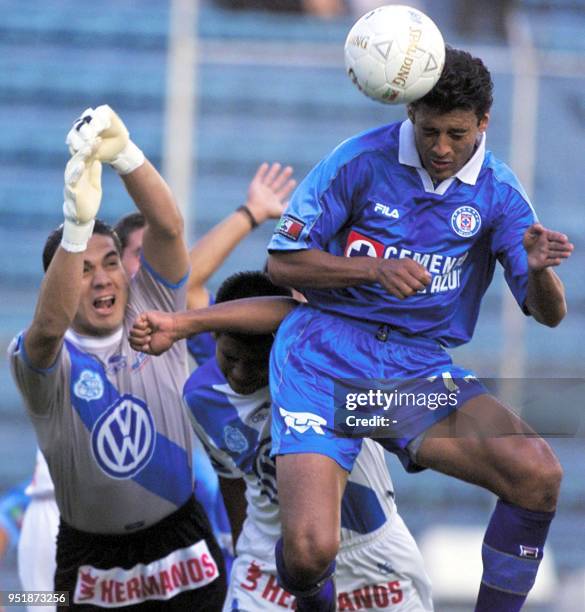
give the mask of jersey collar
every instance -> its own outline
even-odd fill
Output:
[[[422,179],[426,191],[432,191],[438,193],[444,193],[455,178],[469,185],[475,185],[483,164],[485,156],[485,145],[486,137],[485,132],[481,134],[481,138],[478,147],[468,162],[453,176],[443,181],[435,188],[430,177],[421,162],[415,143],[414,126],[410,119],[406,119],[400,126],[399,143],[399,163],[413,167],[418,171]]]
[[[73,343],[74,345],[83,350],[105,350],[111,347],[119,344],[123,336],[123,327],[121,326],[118,330],[107,336],[100,337],[90,336],[86,336],[79,334],[72,329],[68,329],[65,334],[65,338]]]

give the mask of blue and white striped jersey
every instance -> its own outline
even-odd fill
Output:
[[[187,373],[187,352],[184,342],[177,343],[163,355],[156,358],[133,350],[129,344],[128,331],[139,313],[153,308],[173,312],[185,308],[186,278],[176,285],[165,282],[143,259],[140,269],[130,282],[129,297],[122,327],[108,336],[98,337],[83,336],[68,329],[63,347],[54,365],[46,370],[34,368],[27,357],[22,333],[13,341],[8,350],[13,376],[21,393],[36,432],[39,446],[47,462],[55,489],[55,496],[62,518],[76,529],[93,533],[124,533],[148,527],[169,515],[186,502],[193,492],[192,457],[192,439],[188,421],[182,408],[181,392]]]
[[[245,478],[248,515],[236,550],[265,557],[273,555],[274,545],[281,532],[276,484],[275,459],[270,457],[271,403],[268,386],[248,395],[241,395],[231,390],[214,357],[191,374],[185,385],[183,395],[194,430],[203,443],[219,476],[226,478]],[[381,447],[370,440],[365,440],[348,482],[342,502],[342,548],[360,541],[385,525],[395,511],[393,487]]]

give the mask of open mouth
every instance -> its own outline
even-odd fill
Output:
[[[114,295],[109,295],[96,298],[93,302],[93,306],[96,311],[101,314],[109,314],[113,309],[116,299]]]

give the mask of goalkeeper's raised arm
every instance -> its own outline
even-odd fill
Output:
[[[100,222],[94,227],[101,200],[101,163],[93,157],[88,157],[89,151],[85,150],[73,155],[66,166],[64,182],[63,224],[48,237],[43,253],[43,263],[46,274],[41,287],[33,320],[25,335],[24,346],[32,367],[41,369],[50,367],[54,362],[60,350],[66,330],[71,326],[82,303],[82,280],[88,264],[86,257],[87,246],[93,232],[102,233]]]
[[[167,312],[185,308],[188,253],[182,237],[183,223],[166,183],[129,138],[123,122],[107,107],[87,110],[75,124],[67,140],[73,153],[65,173],[65,223],[51,234],[42,253],[46,273],[32,325],[13,339],[8,349],[11,372],[33,426],[55,486],[55,497],[61,518],[56,550],[55,590],[70,592],[72,608],[101,609],[114,601],[103,589],[96,587],[89,596],[78,588],[88,571],[96,580],[116,574],[122,585],[135,578],[140,584],[148,580],[155,565],[159,574],[169,573],[181,558],[202,564],[209,571],[169,591],[165,602],[156,601],[160,593],[140,592],[130,601],[124,593],[117,594],[114,604],[141,611],[147,605],[166,610],[221,610],[226,593],[226,577],[221,552],[203,512],[193,496],[192,435],[187,416],[181,408],[182,389],[185,381],[186,349],[182,344],[155,359],[138,359],[127,338],[131,322],[145,306]],[[120,240],[114,229],[96,218],[101,198],[101,164],[108,163],[120,173],[128,191],[148,222],[143,244],[146,262],[132,279],[122,265]]]
[[[189,268],[188,252],[184,239],[183,219],[167,184],[159,173],[130,138],[126,127],[118,115],[106,104],[93,109],[89,108],[84,111],[67,136],[67,143],[72,153],[85,152],[92,155],[101,162],[109,164],[118,172],[135,204],[145,218],[147,223],[143,243],[143,253],[147,262],[162,278],[171,283],[176,283],[185,277]]]

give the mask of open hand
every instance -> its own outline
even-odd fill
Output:
[[[557,266],[570,256],[574,248],[565,234],[547,229],[539,223],[535,223],[528,228],[524,234],[523,243],[524,248],[527,252],[529,269],[536,272],[551,266]]]
[[[292,179],[293,169],[289,166],[282,168],[280,163],[269,164],[264,162],[259,167],[248,189],[248,196],[246,204],[259,225],[268,219],[276,219],[281,216],[286,205],[286,199],[296,185],[296,180]]]

